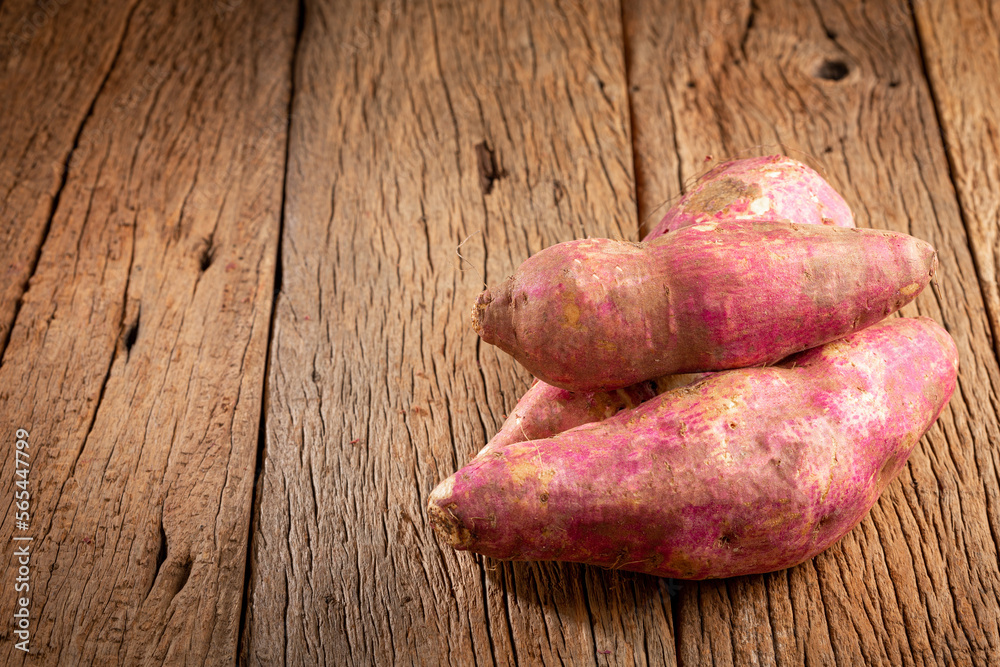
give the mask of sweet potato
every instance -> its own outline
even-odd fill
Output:
[[[540,380],[573,392],[623,387],[666,374],[723,370],[774,363],[794,352],[819,345],[875,323],[914,298],[927,285],[937,266],[936,252],[929,244],[904,234],[874,230],[756,222],[729,222],[690,226],[644,244],[602,239],[577,240],[551,246],[528,259],[504,282],[481,293],[472,311],[473,326],[483,339],[511,354]]]
[[[479,456],[498,448],[518,442],[545,438],[580,425],[603,420],[624,409],[637,407],[641,403],[669,390],[690,384],[704,377],[708,374],[685,374],[667,376],[611,391],[573,392],[558,388],[541,381],[536,381],[521,398],[501,428],[485,447],[480,451]]]
[[[955,388],[958,358],[952,338],[932,320],[893,318],[768,368],[751,368],[718,373],[690,387],[674,390],[601,422],[581,426],[544,440],[513,444],[477,458],[435,488],[429,497],[429,519],[450,546],[502,559],[574,561],[671,577],[697,579],[767,572],[792,566],[826,549],[857,524],[904,465],[914,445],[938,417]]]
[[[646,238],[647,242],[670,231],[702,222],[766,218],[787,219],[795,223],[855,227],[853,214],[844,200],[818,173],[800,162],[780,155],[723,162],[701,177],[692,189],[666,215],[659,225]],[[488,446],[503,446],[521,441],[545,438],[578,425],[601,420],[652,396],[650,384],[645,383],[609,392],[570,392],[537,380],[519,401],[515,409]],[[694,376],[682,375],[679,380],[661,378],[656,394],[689,383]]]
[[[855,227],[852,211],[841,196],[816,172],[802,163],[780,155],[723,162],[702,176],[692,189],[669,211],[658,226],[645,238],[646,242],[674,230],[701,222],[767,218],[786,219],[796,223],[848,227]],[[509,418],[487,447],[503,446],[521,441],[545,438],[578,425],[601,420],[652,396],[649,385],[645,383],[609,392],[570,392],[537,380],[520,400]],[[691,382],[691,376],[685,375],[676,380],[661,378],[656,393]]]
[[[646,237],[647,241],[684,227],[702,223],[729,220],[770,220],[844,227],[855,227],[853,215],[845,200],[816,172],[802,163],[781,155],[737,160],[722,163],[701,177],[688,193],[675,205]]]

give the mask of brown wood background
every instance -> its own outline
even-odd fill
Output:
[[[0,7],[0,366],[1,507],[0,664],[663,665],[989,665],[1000,660],[1000,341],[1000,232],[1000,8],[990,0],[682,2],[678,0],[459,2],[452,0],[304,1],[3,0]],[[722,159],[781,152],[806,161],[844,194],[862,226],[901,230],[932,242],[941,254],[939,278],[903,314],[932,316],[956,337],[963,365],[955,397],[868,517],[836,546],[800,567],[767,575],[706,582],[681,582],[569,564],[499,562],[442,547],[426,523],[426,495],[487,442],[530,381],[528,373],[472,333],[467,312],[476,294],[546,245],[587,235],[639,239],[697,176]],[[31,536],[31,652],[15,649],[15,536]],[[14,522],[15,431],[30,430],[31,527],[23,532]]]

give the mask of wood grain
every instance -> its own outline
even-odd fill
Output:
[[[16,650],[6,621],[0,646],[1,664],[226,664],[236,657],[258,430],[277,250],[296,8],[288,3],[203,3],[180,0],[132,7],[125,22],[109,7],[105,26],[80,3],[60,5],[50,24],[53,34],[77,26],[102,63],[108,49],[113,56],[99,87],[84,75],[58,117],[72,121],[68,134],[75,137],[64,184],[52,195],[49,179],[32,185],[17,141],[4,145],[3,168],[14,172],[22,199],[34,189],[56,203],[47,231],[44,205],[27,217],[27,239],[45,238],[0,365],[0,438],[11,444],[18,427],[31,431],[31,653]],[[37,72],[39,91],[32,92],[37,138],[26,151],[58,156],[68,150],[61,128],[51,137],[40,96],[46,81],[64,82],[79,64],[30,47],[21,57],[43,60],[17,65],[18,72]],[[13,498],[14,458],[3,460],[0,495]],[[13,551],[5,549],[2,590],[14,591]],[[16,530],[12,512],[6,512],[0,538],[6,546]],[[12,619],[14,595],[0,596],[0,616]]]
[[[500,280],[533,252],[553,243],[587,235],[637,236],[619,6],[610,2],[571,4],[525,1],[510,3],[308,3],[296,72],[279,294],[271,349],[263,471],[254,526],[252,568],[242,658],[249,664],[673,664],[669,589],[664,580],[561,564],[501,563],[453,551],[438,542],[426,520],[426,494],[482,448],[530,380],[508,357],[479,342],[469,323],[470,306],[485,282]]]
[[[945,413],[916,449],[900,478],[889,487],[869,516],[842,541],[813,560],[783,573],[686,585],[676,611],[678,661],[682,664],[985,664],[1000,651],[1000,572],[998,566],[1000,444],[997,411],[998,370],[976,271],[951,180],[909,10],[888,3],[822,2],[682,2],[648,0],[625,3],[624,17],[638,170],[640,216],[655,223],[657,206],[680,195],[679,186],[724,157],[784,152],[812,164],[843,194],[855,211],[859,225],[906,231],[936,245],[942,269],[934,284],[903,312],[930,316],[945,325],[958,343],[961,357],[960,386]],[[650,16],[671,16],[671,22],[649,21]]]
[[[5,91],[0,97],[0,215],[0,349],[1,359],[23,294],[33,272],[66,174],[71,150],[82,154],[79,132],[89,115],[89,108],[108,75],[134,4],[122,1],[68,8],[61,2],[46,3],[42,9],[32,0],[11,0],[0,5],[0,90]],[[163,73],[150,69],[147,84]]]
[[[1000,261],[1000,113],[997,103],[997,74],[1000,70],[1000,13],[995,2],[989,0],[938,2],[919,1],[912,3],[921,49],[943,135],[952,178],[956,188],[991,323],[995,349],[1000,353],[1000,342],[996,337],[1000,329],[1000,290],[998,268]]]

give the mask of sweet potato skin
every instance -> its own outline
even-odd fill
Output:
[[[936,271],[937,256],[930,244],[897,232],[758,222],[725,222],[686,227],[648,243],[632,243],[603,239],[576,240],[549,247],[525,261],[511,278],[481,294],[473,309],[473,325],[484,341],[501,347],[545,383],[573,391],[609,390],[667,374],[723,370],[774,363],[795,352],[824,343],[877,322],[916,297]]]
[[[684,374],[669,376],[639,383],[625,388],[609,391],[583,392],[571,392],[537,380],[521,398],[499,431],[480,452],[478,457],[495,449],[519,442],[547,438],[580,425],[603,420],[616,414],[623,409],[635,408],[641,403],[669,390],[696,382],[708,374]]]
[[[847,203],[817,172],[800,162],[782,155],[737,160],[721,163],[701,177],[646,237],[647,241],[684,227],[698,224],[728,220],[770,220],[843,227],[855,227],[854,217]]]
[[[655,385],[651,382],[643,382],[619,390],[588,392],[571,392],[537,380],[521,398],[501,428],[478,455],[518,442],[541,439],[586,423],[601,421],[626,408],[633,408],[656,395]]]
[[[958,353],[948,333],[931,320],[894,318],[787,360],[779,366],[720,372],[694,385],[668,392],[602,422],[584,425],[545,440],[513,444],[478,458],[436,487],[429,499],[429,517],[441,537],[453,547],[503,559],[573,561],[679,578],[700,579],[768,572],[796,565],[828,547],[857,525],[905,463],[914,445],[938,417],[955,389]]]

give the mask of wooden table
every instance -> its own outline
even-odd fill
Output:
[[[5,0],[0,6],[0,401],[2,531],[0,664],[325,664],[724,665],[996,664],[1000,652],[1000,424],[998,418],[1000,147],[1000,8],[987,0],[682,2],[678,1],[337,2]],[[940,254],[940,276],[903,314],[932,316],[952,333],[961,351],[960,387],[946,410],[864,522],[830,550],[801,566],[765,576],[686,583],[578,565],[498,562],[442,547],[427,524],[426,497],[435,484],[471,458],[498,427],[531,379],[510,358],[477,340],[467,314],[483,283],[499,281],[531,254],[553,243],[589,235],[639,239],[696,177],[723,158],[781,152],[814,166],[847,198],[861,225],[905,231],[934,243]],[[18,650],[15,615],[21,594],[29,598],[29,654]],[[13,494],[28,487],[30,525],[18,525]],[[15,590],[24,547],[29,549],[28,592]],[[27,461],[15,454],[19,428],[27,432]]]

